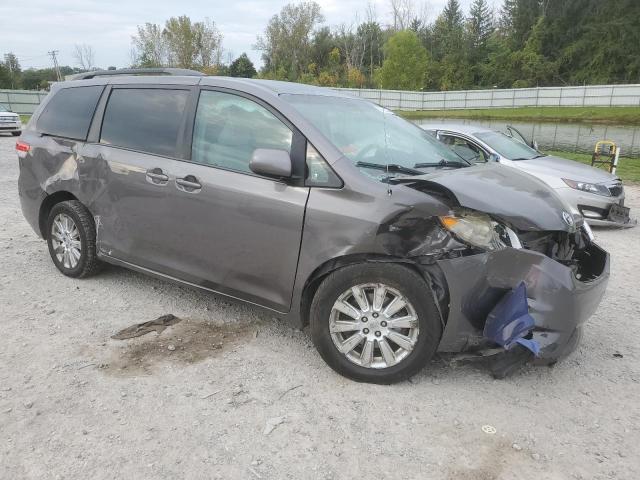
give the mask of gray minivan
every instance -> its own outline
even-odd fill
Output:
[[[308,326],[319,353],[335,371],[359,381],[390,383],[415,374],[435,353],[469,350],[491,357],[493,375],[504,376],[528,360],[549,365],[570,352],[577,345],[584,322],[597,309],[609,276],[609,255],[594,243],[589,230],[554,191],[530,175],[494,164],[471,166],[424,131],[379,106],[326,89],[292,83],[202,76],[191,71],[159,70],[93,72],[54,86],[16,144],[20,165],[19,191],[24,217],[47,242],[53,263],[65,276],[85,277],[97,272],[104,261],[252,303],[284,317],[299,327]]]

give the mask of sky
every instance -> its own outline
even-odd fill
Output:
[[[126,67],[130,65],[131,38],[136,32],[136,27],[147,22],[162,24],[171,16],[188,15],[194,22],[208,17],[214,21],[223,34],[224,59],[235,58],[245,51],[257,65],[261,65],[260,52],[253,50],[257,34],[262,33],[269,19],[291,0],[171,0],[28,0],[20,2],[5,0],[0,0],[0,56],[11,51],[17,55],[22,68],[44,68],[52,66],[48,51],[57,50],[60,65],[77,66],[72,54],[75,44],[87,44],[93,47],[96,65],[105,68],[109,66]],[[374,5],[379,21],[386,25],[390,20],[390,0],[317,0],[325,17],[325,25],[353,24],[357,14],[361,22],[365,17],[365,11],[370,3]],[[447,0],[416,0],[416,4],[425,3],[428,15],[432,21],[441,11]],[[463,11],[467,13],[472,0],[460,0]]]

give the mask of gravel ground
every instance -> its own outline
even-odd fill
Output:
[[[640,282],[640,229],[596,231],[596,239],[612,253],[612,277],[603,304],[590,322],[578,351],[554,368],[528,367],[507,380],[494,381],[483,367],[438,358],[411,381],[391,386],[358,385],[333,373],[315,352],[306,333],[294,330],[259,310],[112,266],[89,280],[73,280],[60,275],[50,261],[45,243],[36,236],[21,215],[16,185],[18,173],[13,137],[0,137],[0,470],[0,479],[45,478],[91,479],[116,478],[244,478],[249,479],[316,478],[543,479],[640,479],[640,361],[639,296],[636,289]],[[121,329],[169,313],[185,319],[161,333],[119,342],[109,337]],[[640,187],[627,187],[629,205],[640,213]]]

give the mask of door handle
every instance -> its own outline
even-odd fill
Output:
[[[201,190],[202,186],[198,181],[196,177],[192,175],[188,175],[183,178],[176,178],[175,182],[178,188],[185,191],[191,192],[195,192]]]
[[[160,168],[156,168],[147,171],[146,174],[147,179],[152,183],[158,185],[164,185],[168,182],[169,178],[166,174],[164,174]]]

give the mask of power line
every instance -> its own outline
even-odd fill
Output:
[[[56,55],[60,52],[57,50],[53,50],[48,52],[48,53],[51,57],[53,61],[55,72],[56,70],[57,80],[62,82],[62,78],[57,59]]]

